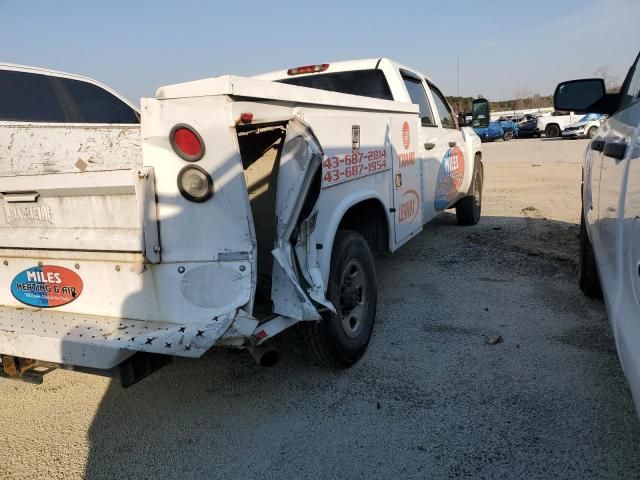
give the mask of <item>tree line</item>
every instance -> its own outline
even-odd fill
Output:
[[[492,111],[503,111],[529,109],[553,107],[553,97],[550,95],[545,96],[537,94],[525,96],[509,100],[490,101],[490,107]],[[461,112],[470,113],[472,110],[472,102],[475,97],[461,97],[451,96],[446,98],[454,110],[459,113]],[[480,96],[476,98],[482,98]]]
[[[534,94],[531,90],[526,87],[519,87],[513,90],[513,100],[490,101],[490,107],[492,111],[503,111],[546,108],[553,107],[553,96]],[[593,71],[593,77],[604,79],[608,93],[617,93],[620,89],[621,81],[619,76],[612,72],[612,68],[608,65],[602,65]],[[447,100],[457,113],[470,113],[472,110],[472,102],[475,97],[464,97],[448,96]],[[477,98],[485,98],[479,95]]]

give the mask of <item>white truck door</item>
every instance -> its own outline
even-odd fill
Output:
[[[403,81],[412,102],[419,105],[421,118],[420,131],[420,137],[417,147],[418,161],[420,165],[420,184],[422,215],[420,220],[423,225],[439,213],[435,208],[434,197],[437,176],[440,169],[441,162],[445,155],[448,148],[446,137],[442,129],[438,127],[434,110],[426,92],[426,87],[422,80],[407,72],[403,72]]]
[[[439,213],[454,204],[462,195],[461,189],[464,184],[465,172],[471,169],[465,167],[465,162],[469,163],[472,159],[465,159],[464,150],[464,138],[461,131],[458,127],[453,113],[441,92],[434,85],[429,83],[429,88],[439,118],[440,126],[438,130],[439,145],[444,151],[440,159],[440,164],[435,180],[435,189],[433,195],[434,210]]]
[[[419,119],[395,116],[390,120],[391,139],[400,139],[393,141],[393,176],[394,182],[393,189],[394,193],[393,197],[395,237],[396,244],[400,245],[422,229],[422,200],[421,177],[421,164],[419,160],[419,146],[422,140]]]

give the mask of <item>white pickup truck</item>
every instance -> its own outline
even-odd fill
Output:
[[[539,116],[537,120],[537,126],[534,134],[539,136],[543,133],[549,138],[560,137],[564,129],[568,127],[568,126],[581,120],[585,116],[582,114],[577,114],[573,112],[555,111],[551,113],[552,114]]]
[[[214,345],[248,348],[262,365],[272,364],[278,357],[267,341],[293,324],[312,357],[322,364],[345,368],[356,362],[367,348],[375,320],[377,288],[372,252],[394,251],[422,230],[424,224],[449,207],[455,209],[460,224],[473,225],[480,219],[483,176],[480,141],[471,128],[460,128],[442,93],[423,74],[384,58],[300,67],[252,78],[224,76],[158,88],[155,98],[142,98],[140,137],[134,114],[130,125],[73,120],[74,93],[63,85],[64,74],[25,69],[30,76],[53,76],[54,92],[68,120],[62,121],[0,116],[0,193],[5,215],[0,220],[0,375],[40,383],[45,372],[58,367],[97,373],[115,373],[127,387],[176,356],[199,357]],[[9,82],[2,95],[20,99],[9,87],[19,85]],[[96,82],[73,76],[88,85]]]

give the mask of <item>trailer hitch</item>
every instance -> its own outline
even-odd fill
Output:
[[[34,384],[41,384],[43,380],[43,376],[57,368],[57,364],[26,358],[18,357],[7,355],[0,355],[1,364],[0,373],[0,378],[18,380]]]

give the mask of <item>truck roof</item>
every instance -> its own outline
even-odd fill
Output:
[[[430,78],[410,67],[408,67],[386,57],[359,59],[325,63],[329,66],[321,72],[314,72],[303,74],[295,74],[300,77],[327,73],[360,70],[376,69],[385,64],[399,70],[405,70],[419,74],[431,82]],[[291,77],[287,69],[263,73],[253,77],[256,78],[273,81]]]

